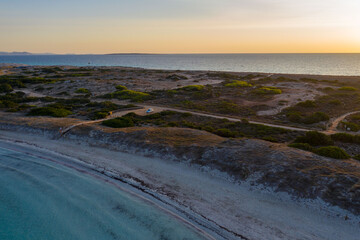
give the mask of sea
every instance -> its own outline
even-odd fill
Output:
[[[0,63],[10,63],[47,66],[54,65],[87,66],[113,66],[136,67],[150,69],[183,70],[198,70],[221,71],[244,72],[278,73],[301,74],[330,75],[353,76],[360,76],[360,53],[358,54],[124,54],[102,55],[6,55],[0,56]]]
[[[119,239],[130,240],[156,240],[163,239],[174,240],[197,239],[206,239],[181,221],[146,201],[116,187],[108,182],[100,180],[93,176],[53,161],[45,154],[39,157],[21,151],[0,147],[0,240],[38,240],[42,239],[61,240],[115,240]]]

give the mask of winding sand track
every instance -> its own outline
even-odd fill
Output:
[[[68,127],[67,127],[61,131],[61,137],[72,129],[78,126],[92,124],[101,122],[105,120],[108,120],[120,117],[125,115],[131,112],[133,112],[139,115],[146,115],[146,110],[150,108],[154,109],[152,113],[155,113],[167,110],[180,112],[185,113],[190,113],[195,115],[215,118],[220,119],[227,119],[231,121],[237,122],[241,122],[243,120],[241,119],[222,116],[212,114],[202,113],[192,111],[166,107],[162,107],[146,105],[139,105],[143,108],[140,108],[142,109],[121,111],[113,113],[112,115],[104,119],[102,119],[91,121],[86,121],[75,124]],[[306,131],[311,131],[310,129],[300,128],[281,125],[273,124],[266,123],[253,121],[249,121],[249,123],[255,124],[259,124],[267,126],[281,128],[290,130],[308,132]]]
[[[322,133],[331,134],[338,132],[343,132],[338,130],[337,131],[337,127],[341,121],[342,121],[347,117],[354,114],[360,113],[360,111],[353,111],[355,112],[351,112],[344,114],[333,120],[329,128],[325,131]]]
[[[125,115],[131,112],[133,112],[139,115],[146,115],[146,110],[150,108],[153,109],[152,113],[155,113],[168,110],[171,111],[175,111],[183,113],[189,113],[200,116],[209,117],[220,119],[227,119],[234,122],[239,122],[243,121],[242,119],[212,114],[208,113],[204,113],[193,111],[179,109],[175,108],[145,105],[139,105],[143,108],[140,109],[121,111],[116,112],[110,116],[104,119],[97,120],[91,121],[86,121],[75,124],[68,127],[63,130],[61,136],[77,126],[98,123],[107,120],[117,118]],[[339,117],[332,121],[331,126],[326,130],[320,132],[327,134],[334,134],[332,133],[343,132],[336,129],[339,123],[344,120],[347,116],[358,113],[360,113],[360,111],[356,111],[347,113]],[[249,123],[262,125],[266,126],[279,128],[296,131],[300,131],[305,132],[312,131],[312,129],[303,128],[297,127],[286,126],[277,124],[273,124],[255,121],[248,121]]]

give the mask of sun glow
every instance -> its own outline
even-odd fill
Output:
[[[156,53],[224,53],[313,52],[360,52],[360,0],[305,0],[301,1],[283,0],[221,0],[173,0],[169,1],[155,0],[150,3],[144,0],[125,1],[105,0],[101,3],[94,0],[80,0],[75,3],[69,0],[53,3],[37,0],[31,1],[16,0],[0,4],[0,31],[4,33],[0,39],[1,51],[30,51],[34,52],[83,53],[135,52]]]

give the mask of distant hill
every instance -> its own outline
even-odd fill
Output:
[[[103,54],[106,55],[156,55],[158,54],[148,53],[111,53],[107,54]]]
[[[38,53],[22,52],[1,52],[0,50],[0,55],[55,55],[51,53]]]

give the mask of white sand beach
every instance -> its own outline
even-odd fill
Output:
[[[360,219],[341,209],[329,206],[321,201],[315,201],[293,200],[287,193],[274,193],[270,190],[250,186],[246,183],[239,184],[232,181],[230,177],[225,174],[204,169],[177,162],[118,152],[98,147],[92,147],[78,141],[68,140],[51,140],[44,136],[25,134],[19,134],[18,132],[0,131],[1,144],[19,146],[33,153],[50,155],[65,158],[78,164],[83,164],[106,175],[118,178],[126,182],[130,189],[135,186],[150,198],[154,198],[173,209],[193,223],[204,229],[218,239],[307,239],[311,240],[340,239],[356,240],[360,234]]]

